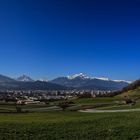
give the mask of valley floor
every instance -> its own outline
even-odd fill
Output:
[[[21,113],[16,113],[15,105],[11,103],[7,104],[1,103],[0,106],[0,140],[59,140],[140,140],[140,102],[138,99],[135,105],[127,104],[120,104],[122,101],[122,97],[116,96],[117,97],[105,98],[100,98],[92,99],[90,98],[78,99],[71,101],[75,104],[71,108],[67,108],[66,111],[61,111],[62,109],[57,106],[58,102],[54,102],[53,105],[27,105],[22,107],[22,110],[28,110],[27,112]],[[81,109],[83,110],[90,109],[100,111],[100,113],[96,112],[92,113],[84,112],[78,112],[77,109]],[[125,110],[136,110],[131,112],[125,112]]]

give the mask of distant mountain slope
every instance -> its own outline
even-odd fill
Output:
[[[68,89],[64,86],[58,85],[59,84],[54,84],[47,82],[36,81],[34,82],[16,82],[8,83],[4,85],[0,85],[0,88],[3,89],[18,90],[63,90]]]
[[[15,82],[15,80],[6,76],[2,75],[0,75],[0,83],[11,82]]]
[[[38,81],[34,82],[17,82],[16,80],[16,82],[0,83],[0,89],[3,90],[63,90],[68,89],[67,87],[56,84],[53,84],[51,83]]]
[[[6,76],[0,75],[0,90],[62,90],[67,89],[67,87],[60,85],[47,82],[37,81],[18,81],[13,79]]]
[[[107,78],[95,78],[89,77],[81,73],[80,74],[76,74],[72,76],[64,77],[60,77],[55,79],[49,82],[53,83],[69,87],[72,87],[80,89],[85,89],[102,90],[120,90],[125,87],[129,85],[129,82],[121,80],[117,80],[113,81],[114,80],[110,80]]]

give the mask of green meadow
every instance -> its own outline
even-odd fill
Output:
[[[132,113],[100,113],[98,114],[74,112],[64,111],[66,112],[58,111],[49,111],[51,112],[43,113],[38,113],[16,114],[0,114],[0,139],[3,140],[32,140],[32,139],[36,140],[40,139],[41,140],[138,140],[140,137],[140,113],[138,112]]]

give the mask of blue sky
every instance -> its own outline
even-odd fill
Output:
[[[138,0],[105,0],[33,0],[1,0],[0,3],[0,73],[14,77],[18,76],[21,74],[27,74],[35,78],[43,77],[47,77],[50,79],[59,76],[67,75],[82,72],[92,76],[104,76],[113,79],[119,79],[134,80],[140,78],[140,64],[139,66],[140,56],[139,54],[140,50],[140,3]]]

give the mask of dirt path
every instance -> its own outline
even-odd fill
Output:
[[[140,111],[140,109],[129,109],[115,110],[99,110],[91,109],[87,109],[85,110],[79,110],[79,112],[90,113],[107,113],[120,112],[135,112]]]

